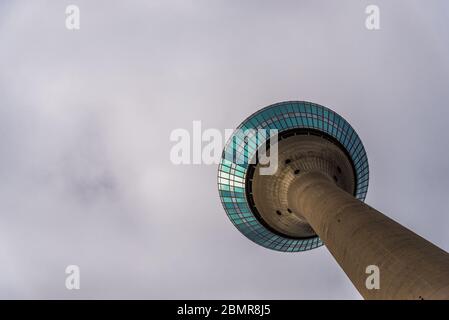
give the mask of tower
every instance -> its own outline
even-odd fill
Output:
[[[369,171],[367,156],[362,142],[350,124],[339,115],[328,108],[313,103],[292,101],[274,104],[260,110],[243,121],[225,146],[218,172],[218,185],[221,201],[228,216],[237,229],[252,241],[270,249],[287,252],[296,252],[314,249],[324,244],[364,298],[369,299],[449,299],[449,254],[363,202],[368,189]],[[258,160],[262,149],[277,154],[277,170],[272,174],[261,174],[264,163]],[[374,266],[379,272],[380,288],[371,288],[366,284],[369,266]],[[269,129],[278,130],[274,145],[268,134],[259,134]]]

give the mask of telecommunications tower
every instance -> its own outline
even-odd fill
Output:
[[[229,140],[223,152],[218,173],[218,185],[220,197],[225,210],[232,223],[249,239],[267,248],[287,252],[307,251],[325,245],[357,289],[365,299],[449,299],[449,254],[363,202],[367,193],[369,176],[368,160],[363,144],[355,131],[348,122],[339,115],[326,107],[312,103],[291,101],[278,103],[259,110],[244,121]],[[277,151],[277,171],[265,176],[259,169],[264,166],[257,160],[262,148]],[[368,266],[375,266],[379,272],[380,288],[369,288],[366,284]],[[274,149],[267,135],[259,135],[260,130],[277,129],[277,145]],[[266,137],[266,141],[261,141],[261,136]]]

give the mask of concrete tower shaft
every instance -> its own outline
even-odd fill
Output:
[[[278,232],[291,237],[307,237],[318,235],[361,294],[365,299],[449,299],[449,254],[357,199],[353,195],[355,180],[350,161],[341,148],[327,139],[314,135],[293,135],[278,141],[279,159],[278,174],[267,176],[259,175],[258,165],[252,180],[253,198],[261,219]],[[380,271],[380,289],[368,289],[365,282],[367,278],[366,268],[371,265],[377,266]]]
[[[449,254],[378,211],[365,204],[337,186],[326,174],[315,171],[305,173],[297,177],[288,190],[288,204],[294,212],[301,212],[321,239],[363,297],[367,299],[449,299]],[[375,265],[379,267],[380,273],[380,289],[368,289],[365,283],[367,276],[365,268],[370,265]]]

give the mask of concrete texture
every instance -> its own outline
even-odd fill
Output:
[[[287,198],[289,188],[299,174],[312,170],[318,170],[325,173],[335,181],[338,186],[349,192],[353,192],[355,183],[354,173],[350,162],[344,152],[334,144],[327,140],[314,135],[295,135],[281,140],[278,144],[278,160],[279,166],[277,172],[273,175],[261,175],[257,167],[254,173],[252,184],[252,193],[255,205],[261,217],[267,224],[280,233],[294,238],[304,238],[317,235],[301,213],[297,211],[293,214]]]
[[[322,137],[311,135],[296,135],[280,140],[278,144],[279,158],[279,169],[275,175],[267,176],[260,175],[257,166],[252,181],[252,190],[256,208],[264,221],[277,231],[291,237],[307,237],[318,235],[362,296],[366,299],[449,299],[449,254],[353,196],[355,180],[350,161],[340,147]],[[370,264],[379,267],[380,288],[368,290],[366,281],[370,274],[365,271]]]
[[[291,185],[288,191],[288,204],[294,212],[300,212],[305,217],[358,290],[365,299],[449,299],[449,254],[366,204],[356,199],[350,194],[340,188],[324,173],[316,171],[310,171],[299,176]],[[365,271],[368,265],[377,265],[380,270],[380,289],[368,290],[365,284],[368,275]]]

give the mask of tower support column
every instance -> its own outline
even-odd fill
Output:
[[[323,173],[313,171],[300,174],[290,186],[288,192],[288,205],[298,217],[305,218],[325,244],[338,263],[364,298],[369,299],[449,299],[449,254],[378,211],[372,208],[337,186],[333,180]],[[365,268],[373,264],[379,268],[380,289],[367,289],[366,282],[368,275]]]

